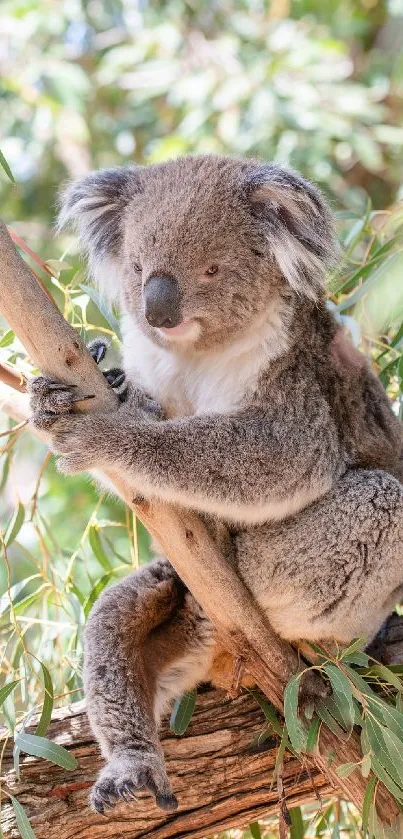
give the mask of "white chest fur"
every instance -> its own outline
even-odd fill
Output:
[[[247,397],[256,387],[259,374],[269,361],[285,349],[277,335],[273,341],[273,324],[264,324],[262,328],[219,351],[197,354],[183,348],[178,352],[157,346],[134,323],[130,316],[124,315],[122,323],[124,342],[124,368],[131,379],[138,382],[162,406],[168,418],[198,414],[229,413],[238,409]]]

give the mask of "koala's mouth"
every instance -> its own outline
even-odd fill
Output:
[[[184,320],[179,324],[171,328],[163,327],[158,328],[158,332],[166,338],[170,340],[196,340],[200,333],[200,326],[194,318]]]

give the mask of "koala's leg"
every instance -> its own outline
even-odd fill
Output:
[[[155,796],[158,806],[170,810],[178,806],[166,773],[163,753],[158,736],[159,719],[171,700],[206,678],[212,654],[213,642],[211,625],[195,601],[166,560],[157,560],[104,592],[93,608],[87,625],[85,643],[85,687],[88,713],[92,728],[108,763],[101,772],[91,794],[92,805],[100,813],[120,800],[129,800],[139,788],[146,788]]]
[[[343,644],[363,635],[370,642],[403,593],[403,485],[384,471],[359,469],[347,472],[326,496],[285,521],[252,528],[238,535],[236,544],[239,571],[267,614],[274,628],[286,639],[295,641],[301,638],[317,641],[329,639]]]

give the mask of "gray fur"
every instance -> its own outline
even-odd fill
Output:
[[[40,378],[31,385],[34,424],[51,430],[55,452],[61,453],[60,468],[67,472],[114,467],[143,494],[199,511],[220,542],[280,634],[293,642],[302,637],[344,643],[364,634],[370,642],[400,594],[403,526],[402,429],[366,360],[348,342],[324,304],[324,275],[337,254],[330,213],[319,191],[296,174],[275,165],[217,157],[193,157],[149,167],[92,174],[66,192],[61,219],[74,221],[100,286],[121,304],[124,339],[123,361],[128,387],[116,414],[74,414],[78,394]],[[208,621],[165,560],[160,560],[104,592],[91,614],[86,633],[86,688],[90,718],[108,763],[94,789],[92,802],[100,812],[145,785],[161,806],[175,806],[157,736],[159,718],[174,697],[206,677],[230,687],[230,677]],[[179,287],[184,332],[178,335],[152,327],[145,317],[143,291],[149,277],[174,277]]]

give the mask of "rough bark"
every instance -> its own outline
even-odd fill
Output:
[[[218,550],[197,515],[166,505],[149,502],[136,503],[136,489],[116,477],[111,470],[107,476],[114,484],[118,493],[132,508],[159,543],[168,558],[213,622],[223,644],[236,658],[240,658],[270,701],[281,711],[283,689],[291,673],[297,669],[298,661],[295,651],[277,636],[242,582]],[[35,365],[45,374],[67,383],[79,385],[82,391],[96,395],[93,400],[80,406],[84,410],[108,410],[114,408],[116,398],[79,338],[38,284],[25,263],[17,253],[4,224],[0,222],[0,258],[2,273],[0,288],[0,311],[21,340]],[[361,756],[358,738],[352,737],[347,744],[341,744],[331,732],[322,727],[319,754],[310,759],[310,763],[326,774],[329,783],[342,790],[358,807],[362,806],[366,782],[357,771],[347,779],[338,779],[335,769],[339,762],[356,762]],[[396,805],[391,795],[380,784],[377,796],[379,816],[389,821],[396,812]]]
[[[10,747],[6,752],[3,768],[7,788],[25,807],[37,839],[124,839],[139,839],[147,836],[153,839],[171,839],[204,837],[233,826],[241,827],[261,817],[276,814],[278,807],[277,783],[272,784],[277,748],[276,739],[268,740],[261,751],[252,746],[253,739],[265,728],[263,716],[255,701],[247,695],[231,701],[220,691],[210,690],[199,694],[195,712],[186,734],[181,738],[175,737],[165,725],[161,734],[170,778],[180,803],[179,810],[172,814],[164,813],[155,806],[150,796],[141,794],[137,803],[119,806],[104,817],[90,810],[87,802],[88,792],[102,763],[98,749],[92,738],[82,702],[65,709],[56,710],[47,736],[69,749],[78,760],[79,768],[73,772],[68,772],[44,761],[29,757],[22,759],[21,782],[16,782]],[[305,764],[286,754],[283,779],[288,808],[304,802],[317,800],[318,810],[322,800],[334,791],[323,773],[313,767],[308,773]],[[2,811],[4,836],[9,839],[19,838],[12,807],[4,798]]]

